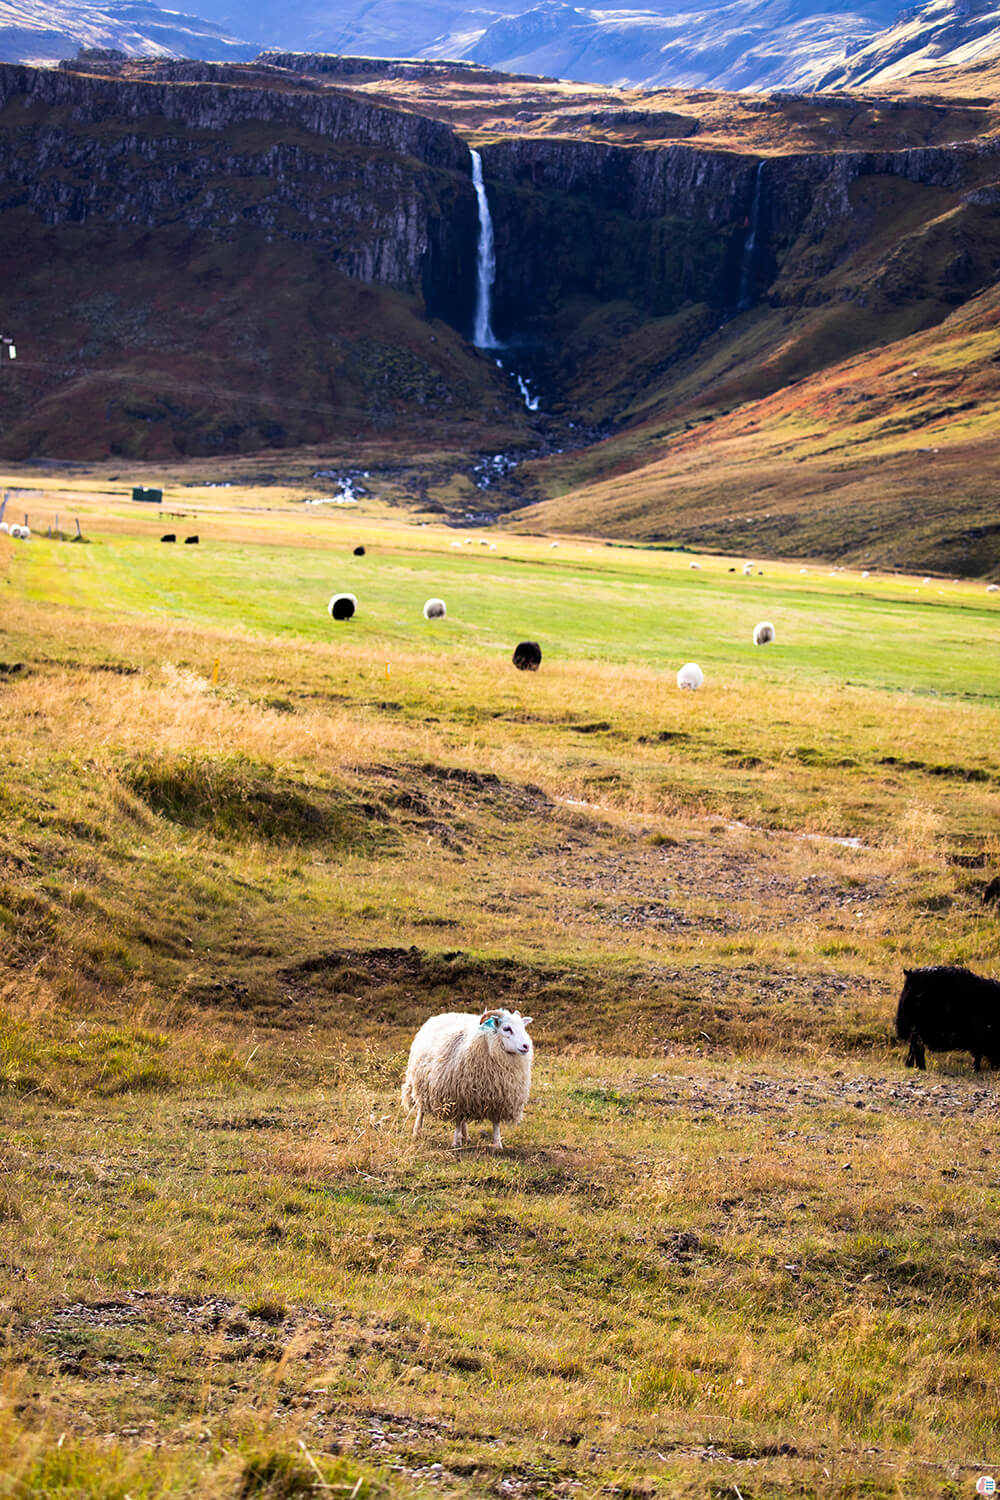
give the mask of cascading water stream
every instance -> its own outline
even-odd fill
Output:
[[[472,179],[478,206],[478,234],[476,303],[473,342],[478,348],[491,349],[499,347],[491,325],[491,306],[496,267],[492,221],[484,183],[481,154],[471,147]]]
[[[759,225],[765,160],[759,162],[756,172],[747,235],[743,249],[739,291],[737,305],[737,311],[748,310],[752,304],[752,279],[755,266],[757,238]]]
[[[496,261],[492,219],[485,188],[481,154],[470,146],[473,185],[475,190],[478,210],[477,276],[473,342],[476,347],[486,350],[496,350],[504,347],[493,332],[491,320],[492,296],[496,273]],[[512,373],[528,412],[537,412],[540,398],[531,394],[527,380],[515,372],[505,372]],[[496,362],[501,371],[506,369],[499,357]]]

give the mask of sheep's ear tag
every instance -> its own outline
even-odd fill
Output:
[[[484,1015],[480,1020],[480,1028],[485,1030],[490,1029],[497,1029],[499,1025],[499,1018],[495,1015]]]

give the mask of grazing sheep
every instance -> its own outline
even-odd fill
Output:
[[[559,544],[556,540],[550,543],[550,548],[553,549],[558,548]]]
[[[363,545],[358,545],[353,550],[353,555],[359,557],[365,555],[366,550]]]
[[[677,684],[680,689],[695,691],[704,683],[704,673],[697,663],[690,662],[683,665],[677,673]]]
[[[431,598],[426,601],[423,610],[424,618],[429,620],[445,618],[447,613],[445,602],[437,598]]]
[[[161,536],[161,543],[176,543],[176,533],[168,533]]]
[[[973,1055],[975,1071],[979,1071],[984,1056],[992,1067],[1000,1065],[1000,982],[979,976],[962,967],[942,966],[904,970],[905,979],[896,1014],[896,1033],[899,1040],[910,1042],[905,1065],[925,1069],[925,1048],[935,1051],[968,1050]]]
[[[524,641],[517,645],[513,654],[512,661],[516,668],[523,671],[528,670],[533,671],[538,669],[542,656],[540,647],[536,642]]]
[[[754,564],[751,560],[744,564],[742,571],[744,576],[748,576],[752,575]]]
[[[0,534],[9,534],[10,528],[9,524],[4,521],[0,521]]]
[[[533,1019],[505,1009],[494,1009],[480,1015],[455,1013],[436,1014],[424,1023],[413,1040],[401,1093],[402,1106],[409,1112],[415,1109],[414,1137],[420,1131],[425,1114],[454,1121],[453,1147],[468,1144],[467,1122],[487,1118],[493,1126],[492,1147],[501,1150],[500,1122],[520,1122],[530,1091],[533,1048],[527,1029]]]
[[[17,523],[12,523],[9,528],[9,535],[15,539],[21,539],[23,534],[22,527]]]
[[[987,587],[986,591],[990,593],[1000,591],[1000,585],[994,583],[990,583]]]
[[[987,884],[982,898],[985,905],[995,905],[1000,911],[1000,876],[996,876]]]
[[[689,564],[689,569],[696,570],[701,570],[701,564],[695,561],[691,561]]]
[[[773,624],[767,621],[758,623],[754,628],[753,635],[753,643],[758,646],[775,641],[775,630]]]
[[[197,534],[185,537],[185,544],[191,545],[195,545],[199,544],[199,537]]]
[[[347,620],[353,617],[357,608],[357,599],[353,594],[343,593],[332,596],[327,606],[328,612],[334,620],[339,621]]]

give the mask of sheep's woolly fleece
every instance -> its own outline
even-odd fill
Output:
[[[677,673],[677,684],[679,688],[694,691],[701,687],[704,681],[704,673],[697,663],[690,662],[683,665]]]
[[[473,1014],[445,1013],[431,1017],[418,1031],[412,1044],[401,1096],[404,1107],[456,1122],[485,1119],[495,1122],[520,1122],[530,1091],[533,1048],[520,1013],[498,1010],[481,1017]],[[518,1050],[508,1050],[508,1041],[516,1045]]]

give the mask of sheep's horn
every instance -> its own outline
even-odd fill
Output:
[[[499,1019],[502,1014],[502,1010],[497,1009],[485,1011],[479,1018],[479,1025],[484,1025],[486,1021],[492,1018]]]

